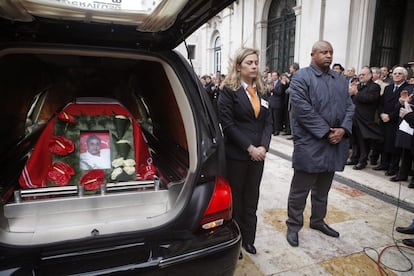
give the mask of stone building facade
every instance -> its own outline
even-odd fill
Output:
[[[197,74],[213,74],[219,71],[226,74],[229,59],[237,49],[243,46],[259,48],[261,54],[260,59],[260,69],[278,70],[282,72],[286,71],[292,62],[298,62],[302,68],[310,63],[310,51],[314,42],[318,40],[326,40],[331,42],[334,48],[334,63],[341,63],[345,68],[352,66],[358,69],[365,65],[376,66],[387,66],[391,67],[396,64],[407,64],[414,59],[414,37],[412,27],[414,23],[414,1],[408,0],[237,0],[196,31],[186,42],[190,50],[191,61]],[[183,43],[176,49],[187,56],[186,48]]]

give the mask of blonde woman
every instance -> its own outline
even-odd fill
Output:
[[[239,225],[243,238],[242,246],[248,253],[256,254],[256,249],[254,245],[257,221],[256,213],[259,196],[259,188],[263,171],[265,157],[269,147],[272,131],[272,119],[269,104],[266,98],[265,91],[259,72],[259,55],[258,50],[249,48],[242,48],[237,53],[234,59],[230,61],[230,66],[227,76],[221,85],[222,91],[219,96],[218,105],[218,111],[226,142],[227,176],[232,189],[233,199],[233,216]]]

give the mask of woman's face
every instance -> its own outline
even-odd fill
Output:
[[[253,79],[257,77],[258,75],[258,57],[255,53],[250,55],[246,56],[244,60],[237,66],[237,70],[240,72],[240,76],[243,81],[248,84],[252,84]]]

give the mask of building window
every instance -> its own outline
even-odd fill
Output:
[[[296,0],[289,0],[279,1],[273,0],[270,7],[268,18],[267,50],[267,67],[271,70],[278,70],[282,72],[288,71],[289,67],[294,61],[295,28],[296,24],[296,17],[293,9],[296,5]]]
[[[381,0],[377,2],[374,28],[374,32],[371,55],[370,66],[386,66],[391,67],[396,64],[400,63],[401,48],[403,43],[403,30],[405,19],[405,12],[407,5],[405,0]]]
[[[217,36],[214,43],[214,68],[215,72],[221,72],[221,40],[220,36]]]

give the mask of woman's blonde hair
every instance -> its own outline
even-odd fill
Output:
[[[236,54],[234,58],[229,60],[228,74],[226,76],[221,85],[221,90],[225,86],[235,91],[241,86],[241,80],[240,73],[237,69],[237,66],[241,64],[246,57],[250,55],[255,54],[259,57],[259,50],[252,48],[246,48],[242,47],[244,48],[239,49]],[[258,73],[257,77],[253,79],[253,82],[256,86],[257,91],[262,94],[266,93],[265,92],[262,80],[260,74]]]

